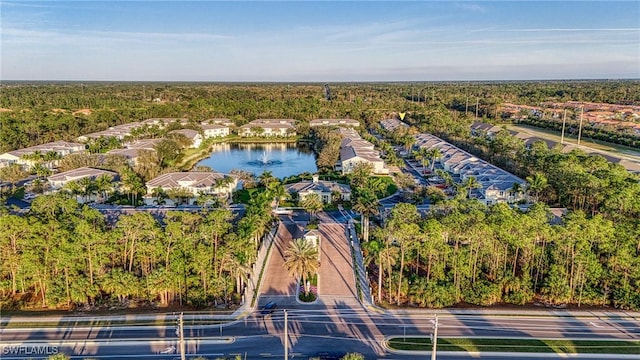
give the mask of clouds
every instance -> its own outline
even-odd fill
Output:
[[[584,20],[561,21],[563,9],[556,10],[559,21],[544,21],[529,9],[522,9],[518,3],[363,3],[351,4],[332,3],[294,4],[297,10],[283,14],[284,3],[261,3],[261,10],[243,13],[228,3],[205,2],[191,4],[187,12],[177,3],[118,3],[119,9],[113,9],[110,3],[91,3],[91,8],[75,9],[69,6],[78,3],[55,3],[61,7],[38,7],[3,6],[1,37],[3,79],[234,81],[266,81],[465,80],[565,78],[640,77],[640,27],[637,20],[625,20],[626,13],[614,14],[616,23],[594,22],[579,13]]]

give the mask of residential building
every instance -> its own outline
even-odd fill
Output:
[[[399,129],[408,129],[409,125],[397,119],[393,118],[389,119],[387,119],[380,121],[381,126],[387,131],[391,132],[395,132]]]
[[[204,139],[222,137],[228,136],[230,134],[230,130],[228,126],[219,124],[204,124],[202,126],[204,137]]]
[[[140,122],[133,122],[110,127],[106,130],[101,131],[87,134],[79,136],[76,140],[80,142],[86,142],[90,140],[94,140],[98,139],[102,137],[113,137],[121,141],[130,136],[133,130],[142,127],[144,124]]]
[[[159,188],[166,192],[182,190],[193,195],[189,202],[192,203],[199,194],[214,195],[225,198],[230,198],[233,191],[237,188],[238,182],[236,178],[231,176],[215,172],[173,172],[161,175],[147,182],[146,185],[148,194],[145,199],[146,203],[152,204],[153,200],[150,195],[154,192],[154,189]]]
[[[349,173],[360,163],[366,163],[372,166],[374,174],[388,174],[389,170],[385,165],[378,151],[374,149],[374,145],[367,141],[361,138],[359,134],[353,129],[340,128],[340,133],[343,138],[341,145],[338,163],[336,164],[335,169],[345,174]]]
[[[319,230],[315,229],[311,229],[309,230],[305,230],[303,235],[303,239],[312,246],[319,249],[320,248],[321,234]],[[318,251],[318,258],[320,258],[320,251]]]
[[[122,156],[127,159],[127,160],[132,167],[138,164],[138,160],[140,156],[142,151],[151,151],[155,152],[155,149],[132,148],[126,148],[122,149],[116,149],[108,151],[105,155],[113,155]]]
[[[68,182],[75,181],[88,177],[94,180],[102,175],[106,175],[110,176],[115,180],[119,179],[118,173],[111,171],[87,167],[79,168],[52,175],[47,178],[49,183],[53,189],[59,189],[65,186]]]
[[[44,161],[51,167],[55,166],[55,160],[47,160],[47,153],[54,153],[59,157],[63,157],[73,153],[84,152],[86,148],[84,144],[80,143],[75,143],[63,141],[56,141],[21,149],[15,150],[0,154],[0,162],[4,163],[7,166],[15,163],[23,166],[29,168],[39,161]],[[32,156],[38,154],[42,155],[42,160],[33,159]]]
[[[416,146],[430,150],[435,148],[439,150],[441,156],[435,160],[439,167],[448,172],[455,178],[462,182],[471,177],[474,177],[481,187],[472,191],[470,196],[488,205],[500,202],[506,202],[513,203],[524,199],[524,189],[526,182],[512,174],[470,154],[435,136],[430,134],[423,133],[415,135],[416,141]]]
[[[164,140],[161,138],[156,138],[154,139],[147,139],[132,141],[134,142],[125,143],[124,146],[129,149],[136,149],[140,150],[144,149],[149,150],[155,150],[156,146],[161,142]]]
[[[213,124],[222,125],[227,127],[231,127],[235,126],[235,123],[231,120],[227,118],[211,118],[213,119],[208,119],[201,122],[202,125]]]
[[[310,127],[324,126],[355,127],[359,127],[360,125],[359,121],[351,119],[312,119],[309,124]]]
[[[325,204],[331,204],[334,200],[334,195],[344,201],[350,201],[351,195],[351,190],[348,185],[336,183],[337,182],[319,180],[318,175],[314,175],[311,181],[302,181],[295,183],[285,185],[287,192],[291,194],[297,194],[300,201],[304,200],[308,196],[312,194],[317,194]]]
[[[197,131],[190,129],[182,129],[178,130],[170,131],[169,134],[180,134],[184,136],[188,139],[192,141],[191,142],[190,148],[197,148],[201,145],[203,138],[201,134]]]
[[[295,120],[291,119],[258,119],[239,127],[238,134],[244,137],[254,136],[267,137],[288,137],[297,135],[294,126]]]
[[[182,125],[186,124],[188,123],[188,119],[184,118],[151,118],[143,121],[142,123],[151,126],[158,126],[159,128],[163,128],[172,123],[178,123]]]

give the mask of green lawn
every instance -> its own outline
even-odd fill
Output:
[[[480,338],[438,338],[437,351],[493,352],[507,352],[566,353],[570,354],[581,353],[610,354],[640,354],[640,341],[565,340],[523,339],[502,339]],[[389,340],[389,347],[393,349],[404,350],[431,351],[432,347],[431,339],[427,338],[397,337]]]

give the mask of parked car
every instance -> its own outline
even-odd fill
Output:
[[[277,305],[275,302],[271,301],[264,305],[261,310],[260,313],[262,316],[266,316],[269,315],[275,311],[277,307]]]

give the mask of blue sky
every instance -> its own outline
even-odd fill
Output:
[[[152,1],[57,1],[43,2],[0,0],[0,80],[224,81],[415,81],[616,78],[640,78],[640,2],[636,1],[478,1],[472,2],[450,1],[314,1],[235,1],[231,2],[209,1],[190,2]]]

